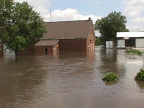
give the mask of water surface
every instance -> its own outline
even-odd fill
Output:
[[[125,50],[101,49],[97,48],[95,52],[83,53],[70,52],[64,53],[59,53],[61,54],[56,56],[48,55],[33,55],[19,56],[16,58],[13,56],[8,56],[0,57],[0,107],[5,108],[143,108],[144,104],[144,82],[137,82],[133,79],[142,67],[144,65],[142,64],[143,60],[138,56],[130,55],[125,54]],[[106,83],[101,80],[105,73],[110,71],[118,74],[120,78],[119,82],[115,83]]]

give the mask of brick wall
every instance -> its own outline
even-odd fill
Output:
[[[93,27],[91,26],[87,40],[87,51],[94,51],[95,49],[95,37],[93,29]]]
[[[57,43],[54,47],[52,46],[39,46],[35,47],[35,54],[41,54],[44,55],[42,54],[47,55],[55,55],[59,54],[59,44]]]
[[[53,55],[58,55],[59,53],[59,43],[57,43],[53,48]]]
[[[52,55],[53,53],[53,48],[54,47],[50,46],[45,47],[41,46],[39,47],[35,47],[35,54],[41,54]],[[46,52],[46,50],[47,50],[47,51]]]
[[[59,50],[62,51],[86,51],[86,39],[60,39],[59,42]]]

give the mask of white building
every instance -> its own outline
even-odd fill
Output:
[[[144,48],[144,32],[117,32],[117,46],[118,48],[127,47],[133,47],[140,48]]]

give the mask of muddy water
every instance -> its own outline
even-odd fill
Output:
[[[137,56],[125,54],[125,50],[113,50],[99,49],[97,48],[95,53],[91,52],[86,54],[87,53],[76,53],[72,52],[66,53],[61,53],[57,56],[47,55],[39,55],[19,56],[16,58],[13,56],[8,56],[0,57],[0,107],[5,108],[143,108],[144,104],[144,82],[135,82],[134,78],[136,74],[143,66],[141,58],[140,60]],[[110,71],[118,74],[120,78],[120,81],[116,83],[106,83],[101,80],[105,73]]]

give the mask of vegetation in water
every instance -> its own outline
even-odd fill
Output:
[[[132,49],[128,49],[130,50],[126,50],[126,53],[133,54],[142,55],[142,52],[138,50]]]
[[[107,82],[114,81],[118,81],[119,79],[118,75],[114,73],[110,72],[106,73],[106,75],[101,79],[104,81],[109,81]]]
[[[137,72],[137,77],[136,75],[135,80],[144,81],[144,70],[142,68],[138,74]]]

